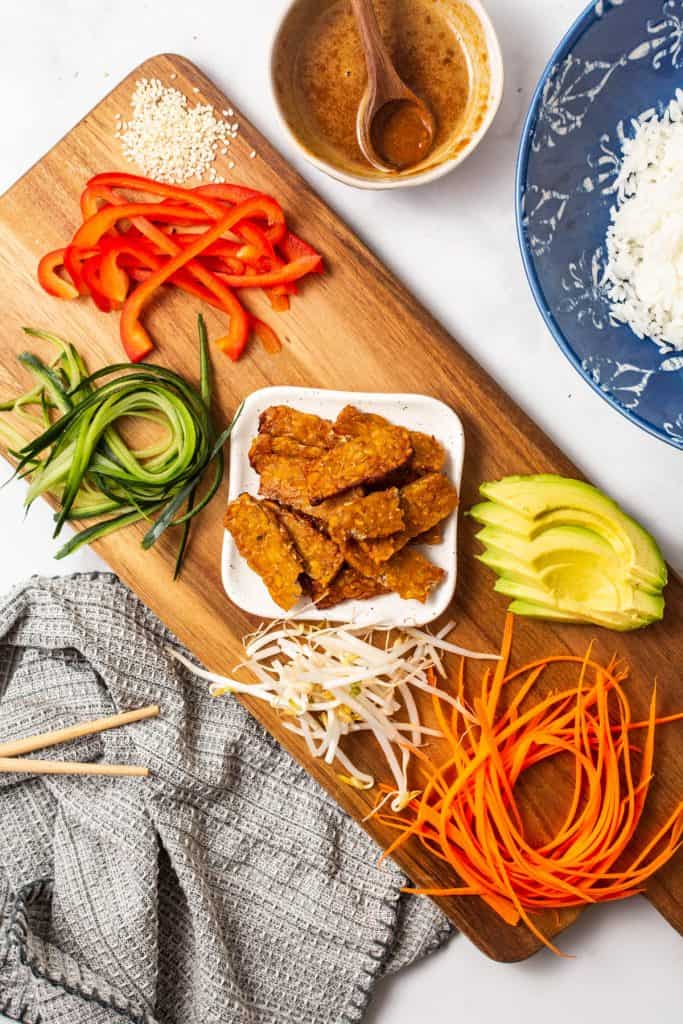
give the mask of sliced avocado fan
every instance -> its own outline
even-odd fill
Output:
[[[481,485],[480,491],[487,500],[474,506],[468,514],[485,527],[477,535],[486,548],[478,558],[498,574],[495,590],[514,599],[509,609],[518,614],[561,621],[588,622],[618,630],[635,629],[662,618],[665,605],[662,590],[667,581],[667,570],[658,546],[650,534],[598,489],[581,481],[546,474],[531,476],[514,476]]]

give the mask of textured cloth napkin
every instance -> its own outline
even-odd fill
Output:
[[[378,847],[232,698],[209,698],[205,687],[168,657],[165,644],[178,644],[165,628],[115,577],[95,573],[51,580],[34,578],[0,600],[0,742],[153,703],[161,705],[162,717],[73,743],[35,756],[143,764],[153,772],[150,779],[0,776],[0,1009],[11,1018],[37,1024],[113,1024],[128,1020],[148,1024],[328,1024],[361,1020],[375,981],[437,948],[451,933],[446,919],[431,902],[399,894],[405,879],[393,864],[377,865]]]

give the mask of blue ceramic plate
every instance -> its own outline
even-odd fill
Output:
[[[661,352],[652,341],[639,339],[627,326],[612,322],[604,288],[605,238],[610,208],[615,203],[614,184],[619,165],[621,137],[633,132],[631,120],[652,107],[660,114],[683,81],[683,0],[594,0],[570,29],[552,57],[536,89],[524,127],[518,160],[516,185],[518,234],[527,275],[539,309],[562,350],[589,384],[626,417],[660,439],[683,450],[683,352]]]

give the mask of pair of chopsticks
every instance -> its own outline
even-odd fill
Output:
[[[148,777],[149,771],[146,767],[131,765],[110,765],[99,763],[50,761],[25,758],[22,755],[133,723],[158,716],[160,711],[156,704],[143,708],[118,714],[6,743],[0,745],[0,773],[48,774],[53,775],[100,775],[116,777]]]

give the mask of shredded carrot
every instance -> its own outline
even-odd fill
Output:
[[[514,616],[507,616],[500,659],[494,672],[485,669],[472,716],[466,707],[463,662],[457,680],[458,705],[447,720],[439,701],[434,697],[435,715],[450,751],[439,766],[421,749],[411,747],[425,781],[422,789],[401,814],[378,813],[377,818],[399,834],[383,856],[387,857],[414,836],[433,854],[453,868],[454,884],[448,888],[410,889],[405,891],[428,896],[478,895],[510,925],[523,922],[550,950],[562,955],[534,921],[534,912],[624,899],[643,891],[646,881],[668,861],[683,843],[683,800],[645,845],[631,849],[646,801],[652,775],[656,725],[683,720],[683,712],[656,717],[656,686],[646,721],[634,721],[624,687],[628,667],[614,658],[605,666],[594,659],[591,646],[583,657],[561,654],[541,658],[511,672],[509,668]],[[573,788],[565,817],[554,836],[539,845],[528,838],[514,791],[521,774],[533,765],[562,754],[574,757]],[[522,711],[522,704],[542,677],[556,664],[578,670],[577,684],[546,696]],[[515,680],[521,685],[505,710],[499,708],[502,691]],[[645,739],[640,749],[629,742],[634,730],[644,730]],[[636,773],[632,755],[638,754],[639,768]]]

